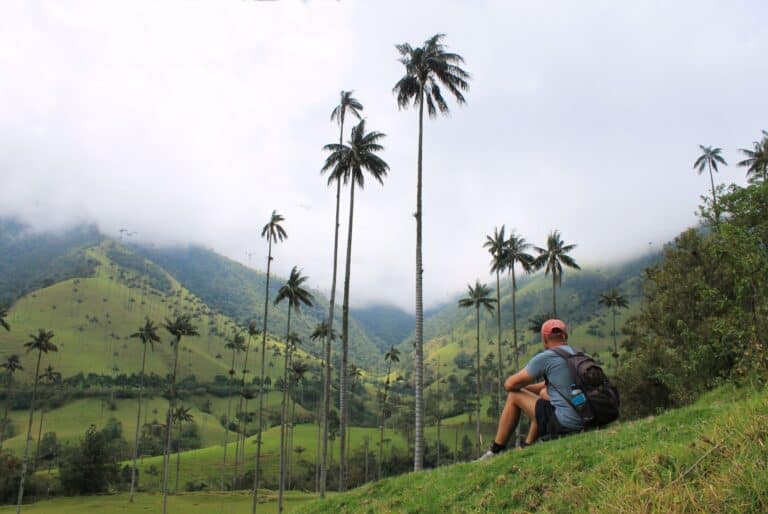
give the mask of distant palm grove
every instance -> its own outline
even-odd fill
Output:
[[[504,380],[540,348],[538,334],[544,320],[559,316],[572,326],[574,345],[585,345],[620,386],[623,420],[689,403],[721,381],[766,383],[768,366],[768,132],[739,153],[748,180],[746,185],[717,184],[715,175],[728,167],[722,148],[701,145],[692,170],[705,175],[699,225],[679,235],[630,274],[591,271],[577,262],[577,244],[556,228],[539,236],[541,247],[512,226],[523,220],[488,220],[488,232],[466,243],[489,256],[490,283],[467,275],[467,291],[438,315],[425,320],[423,248],[424,174],[433,173],[424,140],[425,122],[467,103],[471,78],[462,56],[448,49],[445,34],[436,34],[418,45],[397,44],[393,53],[402,65],[402,77],[393,77],[393,108],[418,112],[415,171],[415,308],[412,333],[402,341],[383,341],[368,362],[353,359],[361,344],[361,328],[354,318],[353,260],[355,210],[368,209],[359,192],[366,187],[384,187],[391,170],[386,160],[385,137],[364,115],[364,103],[350,90],[341,90],[337,105],[329,105],[331,128],[312,180],[324,181],[335,196],[334,238],[326,243],[332,279],[327,300],[309,288],[301,263],[293,263],[287,280],[274,275],[275,249],[290,244],[290,219],[278,205],[251,238],[262,245],[255,255],[263,265],[263,291],[244,286],[237,299],[252,301],[246,317],[215,309],[123,238],[88,247],[76,255],[88,266],[41,288],[19,291],[13,304],[0,309],[0,400],[0,500],[22,512],[28,503],[54,496],[126,491],[130,503],[142,492],[160,492],[163,514],[172,510],[167,499],[184,490],[249,490],[252,514],[273,490],[281,513],[292,491],[311,491],[321,497],[393,475],[474,459],[484,450],[505,400]],[[106,341],[94,353],[110,367],[98,373],[64,367],[82,351],[83,336],[95,327]],[[76,403],[107,418],[101,426],[54,413]],[[19,307],[24,301],[33,302],[45,287],[60,288],[43,314]],[[63,442],[63,423],[76,423],[76,438]],[[61,315],[74,320],[72,326],[53,326]],[[130,328],[115,312],[131,313]],[[39,323],[28,336],[17,328]],[[342,212],[342,193],[349,210]]]

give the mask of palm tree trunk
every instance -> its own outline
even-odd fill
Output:
[[[619,359],[617,345],[616,321],[616,310],[615,306],[612,306],[613,330],[614,353],[615,367],[615,373],[618,373]]]
[[[264,387],[265,371],[265,362],[267,327],[269,296],[269,285],[271,265],[271,252],[272,240],[269,238],[268,247],[268,261],[265,292],[264,316],[262,336],[260,371],[259,403],[258,416],[257,439],[257,448],[255,460],[254,481],[251,513],[255,514],[257,508],[261,450],[262,442],[263,410]]]
[[[552,286],[553,312],[553,316],[557,318],[556,297],[556,275],[554,271],[552,274],[552,282],[553,280]]]
[[[478,455],[479,457],[482,446],[482,441],[480,423],[481,403],[481,381],[480,358],[480,330],[479,305],[476,309],[476,366],[477,378],[476,382],[477,386],[476,402],[477,400],[476,413],[476,430]]]
[[[325,379],[323,385],[323,428],[322,451],[320,470],[320,497],[324,499],[327,482],[327,466],[330,399],[331,365],[331,337],[333,333],[333,328],[337,274],[338,246],[340,221],[340,199],[341,181],[337,180],[336,204],[334,236],[333,268],[328,321],[329,329],[329,336],[325,342]],[[340,120],[340,128],[339,145],[343,144],[344,113],[342,108]]]
[[[295,418],[296,402],[295,395],[294,391],[294,398],[292,402],[292,407],[290,421],[291,421],[290,426],[289,449],[288,456],[288,481],[287,479],[288,488],[291,488],[292,478],[292,472],[293,458],[292,458],[294,446]]]
[[[239,464],[244,464],[244,448],[246,436],[245,437],[245,432],[243,408],[243,404],[246,382],[247,365],[251,338],[250,333],[245,353],[241,378],[241,390],[238,407],[238,412],[240,415],[238,422],[237,441],[235,451],[235,467],[233,485],[237,480],[239,472]],[[242,451],[242,459],[240,457]]]
[[[177,441],[176,462],[176,470],[175,481],[174,494],[178,494],[178,490],[180,467],[181,440],[182,434],[182,422],[179,418],[178,437]]]
[[[502,345],[501,340],[501,310],[500,287],[499,270],[496,271],[497,307],[497,333],[498,355],[499,370],[498,381],[497,415],[500,415],[502,409],[503,385],[504,378],[503,373]]]
[[[163,514],[167,514],[167,505],[168,483],[170,454],[170,450],[172,437],[172,413],[176,403],[176,392],[175,387],[178,359],[178,354],[181,338],[180,336],[177,336],[174,348],[174,360],[173,371],[171,379],[170,402],[167,416],[166,441],[163,458],[163,506],[162,510]]]
[[[519,360],[518,337],[517,328],[516,305],[516,279],[514,267],[514,261],[511,268],[512,280],[512,293],[513,329],[513,344],[515,368],[515,372],[520,371]],[[519,447],[521,432],[521,427],[519,422],[516,428],[515,447]]]
[[[226,463],[228,448],[228,438],[231,410],[231,397],[232,375],[230,375],[230,380],[228,381],[227,398],[227,408],[225,421],[226,423],[225,429],[224,452],[221,476],[221,489],[224,490],[224,479],[226,471]],[[232,349],[232,360],[230,369],[234,371],[236,356],[236,350]]]
[[[39,455],[40,445],[41,441],[43,424],[44,416],[44,408],[45,407],[41,406],[40,411],[41,411],[38,431],[38,435],[36,443],[36,447],[34,459],[33,463],[33,469],[35,472],[37,471]]]
[[[416,305],[415,338],[416,355],[415,364],[415,430],[414,453],[414,470],[419,472],[423,467],[424,438],[423,429],[424,420],[423,389],[423,287],[422,280],[423,276],[422,257],[422,159],[424,90],[422,85],[420,89],[418,149],[417,166],[417,181],[416,232]]]
[[[7,389],[5,406],[4,410],[4,414],[2,426],[0,426],[0,451],[2,450],[2,446],[5,436],[5,432],[6,426],[10,421],[8,417],[8,414],[10,402],[12,387],[13,379],[12,374],[9,378],[8,389]]]
[[[135,440],[133,458],[133,465],[131,471],[131,485],[130,489],[129,502],[133,504],[133,499],[135,491],[136,481],[137,460],[140,442],[141,422],[141,405],[143,393],[145,367],[147,347],[147,343],[145,341],[143,351],[138,398]]]
[[[34,406],[36,399],[36,395],[42,351],[39,349],[35,374],[35,378],[33,388],[33,392],[29,415],[28,427],[25,445],[25,449],[22,463],[22,467],[17,502],[17,514],[21,512],[24,490],[24,485],[28,464],[28,459],[29,447],[31,439],[31,433],[33,421]]]
[[[711,182],[711,187],[713,199],[713,208],[715,215],[715,225],[719,227],[719,211],[717,203],[716,193],[714,183],[712,169],[711,162],[708,162],[709,173]]]
[[[285,354],[281,409],[280,451],[279,489],[278,500],[278,513],[281,514],[283,510],[283,501],[285,485],[285,446],[287,413],[286,410],[286,401],[288,389],[288,368],[290,351],[289,347],[291,312],[291,305],[289,302],[288,310]]]
[[[355,180],[351,180],[347,246],[346,253],[345,276],[342,315],[342,354],[340,374],[340,452],[339,475],[339,491],[345,491],[346,459],[346,439],[348,415],[347,386],[347,376],[349,341],[349,303],[352,245]]]

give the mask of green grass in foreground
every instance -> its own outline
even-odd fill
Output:
[[[162,494],[136,494],[134,504],[129,503],[127,494],[97,496],[60,498],[23,506],[23,512],[35,514],[79,514],[87,512],[97,512],[103,514],[141,514],[161,512]],[[174,514],[251,514],[251,496],[246,492],[234,492],[230,493],[186,493],[168,497],[168,512]],[[292,512],[315,496],[289,491],[286,495],[284,512]],[[260,494],[259,513],[277,513],[276,493],[269,492],[264,500]],[[15,512],[15,506],[0,507],[0,514]]]
[[[728,388],[713,391],[694,405],[658,416],[619,425],[606,430],[578,435],[509,453],[486,462],[462,464],[419,473],[412,473],[370,484],[325,501],[312,502],[299,510],[306,513],[461,512],[630,512],[768,512],[768,392]]]

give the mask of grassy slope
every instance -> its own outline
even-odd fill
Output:
[[[106,514],[131,514],[160,512],[162,503],[162,494],[137,494],[133,504],[129,503],[127,494],[109,495],[71,498],[60,498],[24,506],[23,512],[38,514],[80,514],[86,512],[96,512]],[[233,492],[231,493],[185,493],[169,497],[168,508],[170,513],[199,514],[251,514],[251,498],[247,492]],[[313,498],[312,495],[290,491],[286,495],[284,512],[291,512]],[[260,497],[259,513],[277,513],[276,494],[269,492]],[[0,507],[0,513],[8,513],[15,512],[15,506]]]
[[[367,485],[323,502],[313,502],[300,510],[307,513],[456,512],[763,512],[768,512],[768,392],[724,388],[711,393],[692,406],[642,420],[622,424],[603,431],[583,434],[509,453],[483,463],[460,464],[420,473],[413,473]]]
[[[129,287],[130,273],[125,274],[126,279],[119,279],[120,268],[113,265],[105,256],[103,245],[89,250],[88,254],[101,262],[94,277],[67,280],[26,295],[14,304],[7,319],[12,328],[11,332],[0,331],[0,359],[11,353],[21,354],[26,371],[17,376],[23,380],[30,380],[34,370],[34,355],[25,355],[23,344],[29,339],[28,335],[41,327],[53,330],[59,351],[43,357],[42,367],[50,363],[66,377],[79,372],[87,373],[112,374],[115,365],[122,374],[138,373],[141,361],[141,343],[128,337],[142,325],[146,316],[158,323],[176,311],[199,315],[193,321],[201,336],[183,338],[179,366],[179,380],[192,373],[201,381],[211,381],[215,375],[227,375],[231,355],[224,349],[225,337],[230,337],[236,326],[232,320],[219,314],[214,314],[198,299],[169,276],[175,293],[166,295],[154,290],[143,293],[137,286]],[[167,332],[160,328],[161,343],[147,357],[147,373],[168,374],[171,363],[172,353]],[[269,351],[267,373],[274,381],[280,374],[282,359]],[[267,345],[282,347],[280,343],[272,341]],[[307,360],[308,356],[300,351],[300,358]],[[252,349],[260,345],[254,340]]]

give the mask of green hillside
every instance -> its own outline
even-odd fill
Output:
[[[759,513],[768,511],[768,467],[766,461],[768,414],[768,391],[724,387],[706,395],[694,405],[657,416],[617,425],[605,430],[578,435],[507,453],[486,462],[454,465],[426,472],[412,473],[366,485],[323,502],[310,503],[299,510],[306,513],[453,512],[542,512],[562,513],[585,512],[728,512]]]
[[[197,246],[171,247],[152,247],[136,246],[131,248],[164,268],[190,291],[213,309],[245,325],[252,319],[262,320],[264,309],[264,293],[266,285],[266,274],[247,267],[207,249]],[[316,355],[321,355],[320,341],[310,341],[309,336],[317,324],[328,316],[328,301],[323,294],[312,290],[315,298],[314,306],[302,308],[302,315],[292,321],[292,329],[304,339],[304,347]],[[350,360],[360,366],[369,366],[380,358],[380,348],[388,347],[376,337],[368,334],[352,316],[350,323]],[[271,304],[268,319],[268,332],[283,336],[287,317],[287,308],[284,304],[276,306]],[[276,296],[278,289],[286,282],[284,278],[273,275],[270,280],[270,304]],[[341,327],[341,308],[336,310],[335,327]]]

